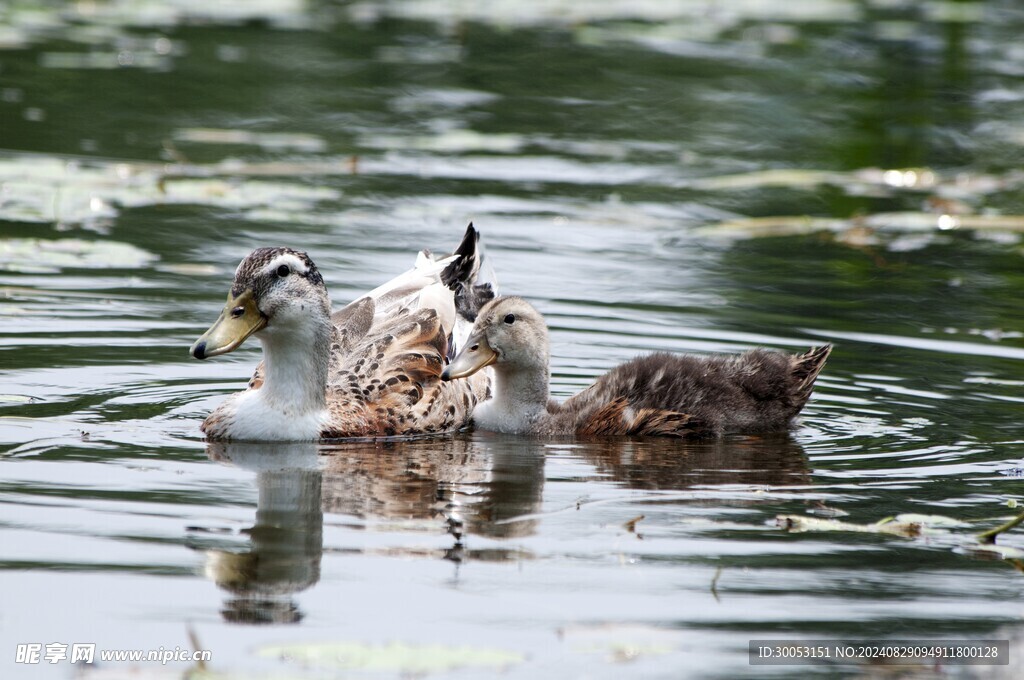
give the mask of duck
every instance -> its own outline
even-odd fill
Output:
[[[729,433],[755,434],[786,430],[804,406],[832,348],[830,344],[796,355],[758,348],[732,356],[696,356],[659,352],[640,356],[609,371],[584,390],[561,403],[549,397],[550,359],[548,328],[542,315],[522,297],[506,296],[488,301],[480,310],[462,349],[442,373],[442,381],[468,379],[489,367],[495,372],[491,398],[477,406],[473,415],[473,428],[507,434],[597,436],[661,436],[683,438],[717,437]]]
[[[466,427],[476,404],[489,396],[490,375],[462,384],[441,381],[440,375],[471,328],[476,311],[494,295],[491,284],[478,281],[482,256],[478,231],[470,224],[454,253],[438,258],[425,249],[418,253],[413,268],[334,312],[321,273],[307,253],[286,247],[263,247],[252,251],[238,264],[225,306],[214,324],[191,345],[190,354],[201,361],[234,351],[251,335],[261,343],[263,356],[245,390],[232,394],[211,412],[200,427],[208,441],[308,441],[359,438],[384,438],[447,433]]]

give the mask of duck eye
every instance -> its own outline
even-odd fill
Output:
[[[479,344],[475,344],[469,348],[469,350],[474,352],[479,350]]]
[[[512,324],[515,322],[516,318],[514,314],[507,314],[504,318],[504,323],[508,324]]]
[[[245,312],[245,308],[242,306],[238,306],[233,308],[230,314],[231,318],[239,318],[243,316]]]
[[[291,272],[290,268],[286,265],[282,265],[278,267],[276,274],[280,277],[284,278],[288,276]]]

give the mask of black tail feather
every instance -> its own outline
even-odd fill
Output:
[[[470,321],[475,321],[478,311],[482,306],[496,296],[490,283],[475,283],[483,260],[483,253],[479,246],[480,234],[470,222],[459,246],[454,253],[460,257],[447,266],[441,273],[441,281],[455,292],[455,302],[457,314]]]
[[[462,240],[453,254],[460,256],[441,272],[441,282],[454,290],[458,284],[471,285],[479,270],[483,257],[478,247],[479,233],[470,222],[467,228]]]

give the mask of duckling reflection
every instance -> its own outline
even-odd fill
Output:
[[[535,522],[501,523],[503,519],[533,513],[540,507],[543,482],[544,450],[533,450],[535,446],[515,438],[467,434],[444,440],[431,439],[337,444],[323,447],[324,463],[323,507],[325,511],[367,518],[398,520],[440,520],[455,540],[455,550],[445,555],[451,558],[465,556],[461,550],[464,533],[502,539],[530,535],[535,529]],[[499,559],[503,552],[499,550],[488,557]],[[471,552],[469,556],[480,557],[481,553]]]
[[[318,470],[317,449],[312,443],[287,444],[211,444],[207,454],[214,460],[228,461],[256,472],[258,495],[255,523],[247,532],[250,545],[246,550],[208,549],[204,574],[230,595],[221,611],[225,621],[241,623],[294,623],[303,617],[292,597],[319,581],[322,552],[323,513],[321,506],[322,473]]]
[[[630,488],[655,490],[686,489],[695,486],[733,484],[783,486],[805,484],[810,481],[810,473],[804,449],[786,433],[773,433],[768,435],[750,436],[731,435],[717,440],[693,441],[669,441],[660,439],[620,440],[596,439],[581,447],[582,455],[600,471]]]

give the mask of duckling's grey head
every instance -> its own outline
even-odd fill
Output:
[[[192,345],[191,354],[197,358],[202,359],[233,351],[251,335],[271,336],[284,333],[301,333],[309,325],[329,320],[330,304],[322,277],[306,253],[282,247],[256,249],[239,264],[224,308],[214,325]]]
[[[480,310],[472,331],[464,347],[442,374],[442,379],[447,380],[466,377],[493,363],[496,370],[547,370],[549,359],[549,343],[547,326],[541,314],[525,300],[519,297],[507,296],[490,301]]]

